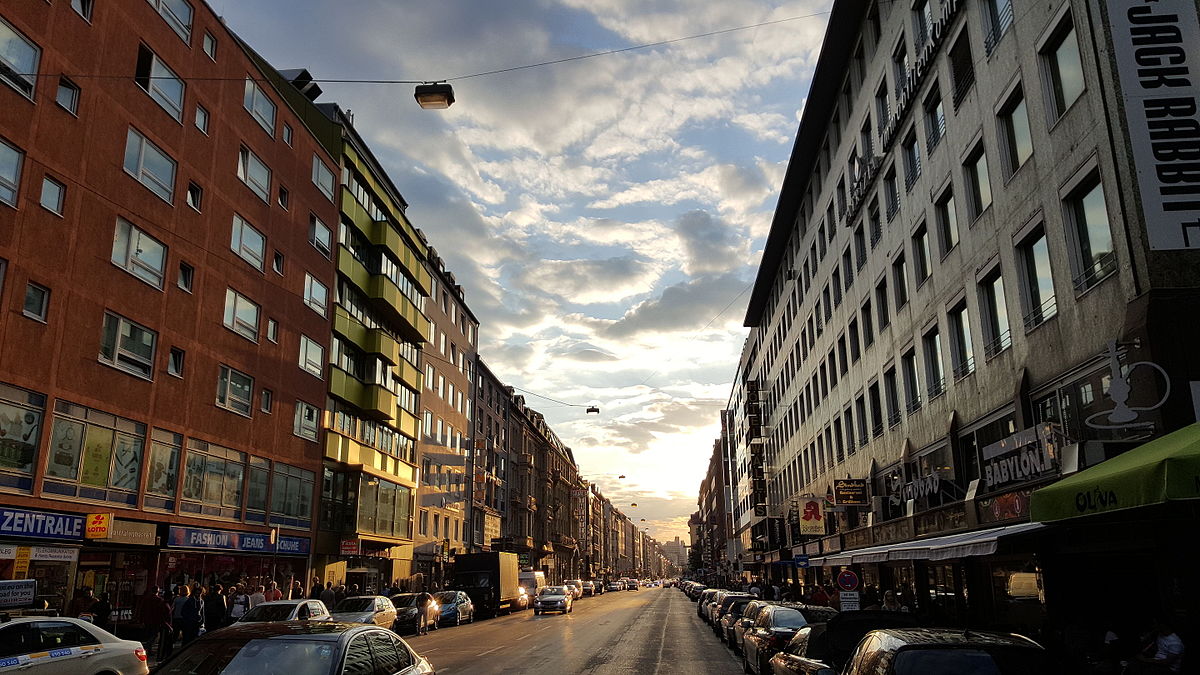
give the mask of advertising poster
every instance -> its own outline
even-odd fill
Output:
[[[50,476],[72,480],[78,479],[78,469],[83,445],[84,427],[82,423],[66,419],[59,418],[54,421],[46,473]]]
[[[155,443],[152,447],[146,491],[155,494],[171,496],[175,491],[179,454],[177,448]]]
[[[113,465],[113,473],[111,477],[111,487],[133,491],[137,491],[143,447],[143,438],[126,434],[117,434],[115,457]]]
[[[0,467],[17,470],[27,473],[31,472],[41,424],[41,413],[17,407],[0,401]]]
[[[97,487],[108,487],[109,474],[112,457],[112,449],[114,432],[110,429],[95,426],[87,427],[85,438],[83,459],[80,476],[80,483]]]

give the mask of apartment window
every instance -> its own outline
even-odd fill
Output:
[[[240,215],[234,214],[232,222],[231,249],[247,262],[260,271],[265,269],[266,240],[264,235],[246,221]]]
[[[926,226],[923,222],[915,232],[912,238],[912,245],[916,278],[918,287],[922,285],[931,275],[929,239]]]
[[[295,407],[294,434],[302,438],[312,441],[318,441],[318,432],[320,420],[320,411],[317,407],[303,401],[298,400]]]
[[[157,288],[162,288],[165,274],[167,251],[165,246],[124,219],[118,218],[116,223],[111,258],[112,262],[137,277]]]
[[[881,239],[882,235],[882,227],[877,200],[872,200],[868,210],[868,221],[870,228],[870,245],[873,250]]]
[[[16,207],[21,170],[24,157],[24,153],[0,139],[0,201]]]
[[[275,319],[268,318],[266,336],[268,340],[274,343],[278,343],[278,323]]]
[[[1056,305],[1052,271],[1047,241],[1044,230],[1040,227],[1018,245],[1018,261],[1023,271],[1022,297],[1024,308],[1023,322],[1026,330],[1030,330],[1056,315]]]
[[[287,211],[290,204],[290,192],[285,186],[279,185],[277,193],[277,201],[280,207]]]
[[[169,375],[179,377],[183,376],[185,361],[185,351],[177,347],[173,347],[169,349],[168,366],[167,370]]]
[[[868,298],[864,303],[860,314],[862,322],[863,338],[865,348],[869,348],[873,343],[874,339],[873,316],[871,302]]]
[[[854,267],[851,250],[848,246],[842,254],[843,285],[848,293],[853,283],[854,275]]]
[[[285,257],[283,253],[277,250],[273,254],[272,270],[277,274],[281,276],[284,276]]]
[[[875,290],[875,299],[877,314],[878,324],[880,331],[889,325],[890,321],[888,306],[888,302],[887,279],[882,279],[877,284]]]
[[[228,328],[253,341],[257,341],[260,309],[259,305],[232,289],[227,289],[225,302],[223,323]]]
[[[237,175],[247,186],[265,202],[270,202],[271,169],[249,149],[242,147],[239,154],[239,161]]]
[[[866,401],[863,396],[858,396],[855,401],[855,410],[856,414],[859,440],[860,445],[865,445],[869,437]]]
[[[192,6],[185,0],[148,0],[159,12],[167,23],[186,43],[190,43],[193,14]]]
[[[419,534],[427,536],[428,534],[429,525],[428,511],[422,509],[419,513],[419,524],[418,528]]]
[[[216,402],[218,406],[249,417],[251,411],[254,382],[251,376],[221,364],[219,371]]]
[[[154,367],[155,346],[157,335],[154,331],[122,317],[106,312],[104,316],[99,357],[101,361],[142,378],[151,379]]]
[[[172,201],[177,162],[134,129],[129,128],[124,160],[124,169],[154,193],[169,203]]]
[[[964,165],[964,176],[967,182],[969,214],[972,221],[976,219],[991,205],[992,197],[989,174],[986,157],[982,144],[979,144]]]
[[[895,305],[897,310],[901,309],[908,301],[907,269],[905,257],[902,253],[892,264],[893,278],[893,282],[895,287],[894,294]]]
[[[40,201],[41,206],[54,213],[61,216],[63,212],[66,188],[64,184],[46,175],[43,179]]]
[[[986,23],[985,28],[986,32],[985,45],[986,52],[990,54],[996,45],[1011,25],[1013,21],[1013,9],[1011,0],[985,0],[983,7]]]
[[[932,3],[928,0],[920,0],[913,7],[913,18],[915,31],[914,40],[915,51],[919,53],[926,43],[930,40],[932,27],[934,22],[933,17]]]
[[[929,396],[931,400],[945,392],[945,379],[944,366],[942,358],[942,342],[939,329],[935,327],[923,336],[923,345]]]
[[[47,321],[50,290],[32,282],[27,284],[23,307],[23,314],[29,318],[44,322]]]
[[[906,175],[905,186],[906,184],[906,191],[910,191],[921,175],[921,155],[915,128],[905,137],[902,148]]]
[[[314,215],[310,215],[309,242],[315,248],[328,258],[331,254],[332,246],[332,233],[329,227]]]
[[[202,39],[202,48],[205,54],[211,59],[215,61],[216,60],[217,40],[211,33],[205,32],[205,33]]]
[[[974,368],[973,348],[969,317],[965,300],[954,307],[949,313],[948,318],[951,334],[951,347],[953,372],[956,380],[965,377],[973,372]]]
[[[1026,105],[1022,90],[1018,88],[1006,103],[999,116],[1001,135],[1005,144],[1006,167],[1010,176],[1020,168],[1033,153],[1032,140]]]
[[[890,368],[884,374],[884,383],[883,392],[887,413],[887,423],[889,427],[894,426],[900,422],[902,418],[900,407],[896,372],[894,368]]]
[[[293,138],[294,132],[292,127],[285,122],[282,126],[282,130],[281,135],[282,139],[289,147],[293,145]]]
[[[880,397],[879,385],[877,383],[871,385],[868,390],[868,394],[872,423],[872,435],[876,437],[881,436],[884,429],[884,422],[882,414],[882,409]]]
[[[867,245],[863,225],[861,224],[855,229],[854,236],[855,268],[861,270],[865,265],[867,257]]]
[[[1085,89],[1084,74],[1077,39],[1072,20],[1068,18],[1057,30],[1056,34],[1042,51],[1043,68],[1052,99],[1054,118],[1060,117],[1079,97]]]
[[[902,98],[900,94],[904,87],[908,76],[909,66],[907,47],[903,34],[901,34],[896,49],[892,55],[893,73],[897,95],[896,97],[898,101]]]
[[[1011,346],[1011,335],[1009,326],[1003,280],[998,268],[979,283],[981,307],[981,315],[983,326],[985,343],[985,357],[991,358]]]
[[[60,78],[59,84],[56,94],[56,103],[73,114],[77,114],[80,95],[80,89],[76,84],[65,78]]]
[[[879,123],[880,132],[887,127],[890,116],[890,109],[887,78],[885,74],[876,92],[875,99],[876,112]]]
[[[263,388],[260,393],[260,410],[264,413],[271,414],[273,411],[273,391],[270,389]]]
[[[953,102],[956,109],[958,108],[970,90],[975,80],[974,65],[969,42],[968,31],[963,30],[951,48],[949,54],[950,67],[953,86]]]
[[[943,103],[938,87],[935,85],[924,101],[924,116],[927,144],[927,152],[931,154],[946,134],[946,121]]]
[[[299,366],[307,372],[319,378],[323,376],[324,352],[324,347],[307,336],[302,335],[300,340],[299,361]]]
[[[959,244],[959,233],[955,201],[952,188],[947,188],[937,200],[935,206],[938,228],[940,235],[941,253],[943,257]]]
[[[910,414],[916,412],[921,407],[920,382],[917,368],[915,351],[910,350],[903,355],[901,362],[907,410]]]
[[[884,185],[887,214],[887,219],[890,223],[899,211],[900,203],[900,196],[896,171],[893,164],[888,170],[884,178]]]
[[[869,166],[874,153],[873,150],[874,145],[872,119],[869,113],[868,113],[860,130],[860,142],[864,167]],[[861,178],[865,171],[860,170],[857,176]]]
[[[88,21],[91,21],[94,3],[94,0],[71,0],[71,7],[83,18]]]
[[[848,329],[848,342],[850,359],[851,363],[855,363],[861,358],[861,349],[859,333],[859,325],[857,319],[853,319],[849,322]]]
[[[306,271],[305,278],[304,296],[306,305],[324,317],[326,313],[328,298],[328,290],[326,286]]]
[[[276,118],[277,106],[267,95],[265,91],[251,78],[247,76],[244,92],[244,107],[254,118],[267,133],[273,137]]]
[[[183,82],[160,58],[144,45],[139,45],[135,74],[135,82],[170,115],[177,120],[182,120],[185,86]]]
[[[25,37],[0,16],[0,78],[28,98],[33,98],[40,57],[40,49],[36,44]]]
[[[1094,175],[1065,200],[1067,219],[1070,223],[1073,235],[1070,239],[1074,245],[1077,272],[1074,281],[1075,292],[1082,292],[1090,288],[1113,272],[1116,268],[1112,237],[1103,188],[1098,175]]]
[[[189,264],[184,262],[180,262],[178,270],[177,282],[177,286],[183,290],[188,292],[192,292],[194,277],[194,268]]]
[[[313,166],[312,179],[314,183],[326,197],[332,201],[334,197],[335,178],[333,172],[322,162],[318,156],[314,154],[313,159]]]
[[[203,133],[207,135],[208,133],[210,116],[208,110],[200,105],[196,105],[194,124]]]

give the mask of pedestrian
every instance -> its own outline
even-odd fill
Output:
[[[172,602],[172,619],[171,623],[175,631],[174,636],[179,635],[182,630],[183,624],[183,607],[190,597],[190,588],[185,584],[178,584]]]
[[[1185,650],[1184,644],[1174,630],[1172,619],[1166,615],[1156,619],[1153,632],[1145,638],[1145,645],[1134,661],[1130,662],[1128,672],[1134,675],[1168,675],[1181,672],[1182,661]]]
[[[391,596],[402,593],[400,585],[399,579],[395,579],[390,587],[387,592],[389,596]]]
[[[143,628],[143,642],[147,651],[151,652],[155,641],[158,640],[157,660],[161,662],[171,655],[173,650],[174,632],[171,620],[172,609],[165,598],[161,595],[162,589],[157,586],[149,588],[146,594],[141,597],[135,609],[135,613]]]
[[[265,586],[259,585],[255,588],[255,592],[249,595],[249,608],[253,608],[258,605],[266,601],[265,592]]]
[[[318,600],[320,597],[324,589],[319,577],[315,576],[312,579],[312,585],[309,592],[309,599]]]
[[[756,581],[751,583],[751,584],[748,590],[750,594],[757,598],[761,598],[762,590]]]
[[[180,627],[184,646],[196,639],[204,625],[205,612],[203,595],[207,593],[207,589],[198,585],[190,590],[181,608]]]
[[[821,586],[817,585],[814,589],[810,597],[810,604],[818,606],[829,606],[830,597]]]
[[[216,630],[226,625],[229,609],[223,586],[219,583],[214,585],[204,597],[204,623],[207,631]]]
[[[772,599],[778,601],[782,599],[782,596],[780,587],[778,584],[772,583],[771,587],[772,595]]]
[[[333,583],[331,581],[326,583],[325,589],[320,592],[319,598],[327,608],[331,608],[336,605],[336,593],[333,587]]]
[[[68,612],[68,616],[73,617],[79,617],[82,615],[91,613],[91,609],[96,601],[93,591],[90,587],[84,587],[79,590],[69,606]]]
[[[343,584],[339,584],[335,590],[335,605],[346,597],[347,597],[346,586]],[[334,605],[327,605],[328,607],[332,607]]]
[[[239,583],[231,591],[232,595],[228,604],[228,615],[230,623],[238,621],[251,607],[250,595],[245,592],[245,588]]]
[[[112,610],[112,606],[109,599],[109,593],[101,593],[99,597],[90,609],[93,619],[94,624],[105,631],[112,632],[113,628],[111,620]]]
[[[885,590],[883,601],[881,607],[882,611],[903,612],[909,612],[909,608],[898,600],[897,596],[894,590]]]
[[[283,599],[283,593],[278,587],[277,581],[271,580],[264,594],[265,601],[277,601]]]
[[[351,584],[349,594],[351,597],[360,595],[360,588],[358,584]]]
[[[431,594],[427,592],[423,592],[418,595],[415,603],[418,608],[418,612],[417,625],[418,635],[427,635],[429,630],[426,619],[428,615],[428,610],[429,604],[433,602],[433,598]]]

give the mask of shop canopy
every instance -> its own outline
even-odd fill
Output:
[[[1030,505],[1033,521],[1044,522],[1128,509],[1186,499],[1200,499],[1200,422],[1183,428],[1033,492]]]
[[[1022,523],[1013,525],[959,533],[926,539],[894,543],[828,555],[823,557],[810,559],[809,566],[833,566],[903,560],[948,560],[976,556],[989,555],[995,553],[1002,538],[1042,528],[1040,523]]]

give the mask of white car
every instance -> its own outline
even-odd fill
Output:
[[[74,618],[44,617],[17,617],[6,621],[0,617],[0,673],[71,675],[145,675],[148,671],[146,651],[139,642],[120,639],[87,621]]]
[[[270,622],[281,621],[332,621],[333,618],[322,600],[298,599],[296,600],[283,600],[263,602],[252,608],[238,619],[238,623]]]

